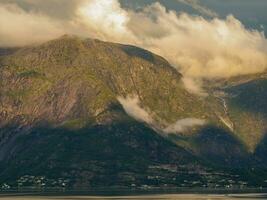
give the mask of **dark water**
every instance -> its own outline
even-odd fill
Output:
[[[29,194],[26,193],[18,195],[12,194],[1,194],[0,197],[1,200],[84,200],[99,199],[128,200],[147,200],[145,199],[151,200],[155,199],[156,200],[264,200],[262,199],[267,200],[267,194],[211,194],[158,194],[136,195],[114,196],[105,196],[75,195],[61,195],[63,196],[57,195],[48,195],[44,196],[33,194]]]

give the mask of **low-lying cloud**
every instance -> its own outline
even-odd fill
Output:
[[[174,133],[172,134],[178,134],[183,133],[191,129],[193,128],[191,127],[202,126],[206,124],[205,120],[198,119],[194,118],[186,118],[184,119],[179,120],[175,123],[170,125],[166,128],[163,131],[168,134]]]
[[[66,33],[71,34],[75,34],[86,37],[92,37],[114,42],[133,44],[150,50],[164,57],[178,70],[185,76],[184,82],[189,91],[203,93],[197,83],[201,83],[201,79],[214,79],[231,77],[241,75],[258,73],[266,70],[267,64],[267,41],[263,33],[256,30],[249,30],[237,19],[230,14],[226,19],[218,19],[214,13],[210,13],[201,6],[198,1],[194,1],[182,0],[182,1],[196,5],[198,9],[202,8],[202,12],[214,18],[208,19],[198,16],[192,16],[186,13],[178,14],[174,11],[169,11],[159,3],[155,3],[137,11],[129,10],[122,8],[118,0],[67,0],[69,6],[67,10],[70,14],[63,17],[63,14],[56,16],[49,13],[47,7],[50,1],[52,4],[54,0],[50,0],[45,4],[40,4],[44,1],[18,0],[4,0],[0,4],[0,46],[13,46],[30,44],[45,41]],[[59,14],[63,10],[59,7]],[[38,10],[38,5],[43,8]]]
[[[148,111],[141,107],[139,98],[136,96],[127,96],[126,98],[120,97],[117,98],[120,103],[123,107],[125,111],[128,115],[132,117],[138,121],[147,123],[148,124],[153,124],[153,119],[150,115]]]
[[[193,118],[188,118],[177,120],[177,122],[173,124],[168,124],[165,122],[158,122],[161,121],[158,117],[153,115],[151,111],[147,108],[141,107],[141,103],[139,98],[135,95],[131,96],[127,96],[126,98],[122,97],[117,98],[120,103],[123,107],[126,113],[130,116],[137,120],[137,121],[145,123],[155,130],[165,134],[180,134],[189,131],[193,128],[197,126],[202,126],[206,124],[206,121],[201,119]],[[155,116],[157,119],[158,120],[155,120]]]

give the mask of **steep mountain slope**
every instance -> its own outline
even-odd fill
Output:
[[[179,118],[183,113],[182,117],[190,117],[191,113],[195,113],[197,117],[207,117],[206,106],[203,99],[194,96],[185,91],[180,80],[181,75],[172,68],[165,60],[146,51],[135,47],[106,43],[95,40],[81,40],[77,38],[68,36],[46,43],[40,46],[30,47],[21,49],[10,55],[1,57],[1,88],[2,116],[5,112],[5,123],[16,116],[24,116],[24,118],[39,119],[45,120],[51,123],[59,123],[69,119],[84,118],[92,118],[93,121],[98,121],[108,108],[111,102],[117,104],[116,96],[138,95],[144,107],[148,107],[151,110],[163,120],[173,121]]]
[[[12,49],[1,49],[0,54],[0,180],[23,185],[33,183],[36,177],[43,177],[48,185],[57,186],[63,183],[77,187],[87,186],[112,185],[128,186],[132,184],[140,185],[150,183],[154,185],[169,184],[179,186],[188,186],[196,180],[199,187],[205,185],[221,177],[232,180],[237,168],[241,174],[245,166],[249,168],[256,163],[265,170],[264,148],[260,148],[256,162],[253,153],[257,143],[249,140],[257,138],[250,131],[258,118],[252,121],[253,116],[244,115],[244,108],[237,98],[229,98],[226,94],[231,94],[236,89],[230,87],[214,94],[204,98],[187,92],[181,80],[182,76],[164,59],[145,50],[132,46],[111,43],[88,39],[81,39],[74,36],[64,36],[58,39],[39,45]],[[140,100],[140,109],[146,110],[153,119],[153,124],[147,124],[136,120],[126,114],[117,98],[136,97]],[[197,118],[206,122],[204,126],[189,126],[189,128],[168,136],[163,130],[178,120],[190,121]],[[248,118],[251,126],[242,126]],[[257,176],[258,171],[248,175],[247,180],[252,176]],[[257,184],[264,184],[264,175]],[[190,178],[190,184],[183,181]],[[262,132],[262,127],[254,131]],[[260,144],[260,137],[256,141]]]
[[[17,49],[13,51],[5,50],[0,59],[0,104],[1,147],[0,159],[2,167],[2,179],[11,181],[27,174],[39,176],[48,174],[54,178],[66,177],[66,174],[71,174],[74,184],[97,185],[97,180],[102,178],[109,173],[118,177],[121,172],[139,174],[153,164],[186,164],[191,165],[198,160],[188,152],[166,141],[155,132],[129,117],[125,113],[117,99],[118,96],[137,95],[143,107],[149,108],[157,118],[163,121],[174,121],[181,116],[185,117],[197,112],[196,117],[204,117],[206,108],[203,99],[191,95],[184,90],[180,80],[181,76],[162,58],[144,50],[135,47],[109,43],[88,39],[83,40],[72,36],[66,36],[41,45]],[[116,185],[120,182],[114,180]],[[189,104],[184,104],[184,99]],[[112,184],[105,180],[108,185]],[[89,180],[94,182],[89,184]]]
[[[232,128],[231,132],[246,146],[249,151],[253,153],[256,149],[259,144],[265,136],[266,132],[266,110],[267,106],[266,101],[266,93],[267,89],[266,82],[267,78],[266,73],[260,73],[260,74],[241,76],[210,82],[208,84],[207,90],[209,90],[211,95],[221,100],[225,107],[225,111],[227,112]]]
[[[266,101],[267,93],[267,81],[262,74],[261,78],[253,79],[249,81],[242,84],[238,84],[227,88],[224,90],[229,93],[229,98],[228,98],[230,114],[235,124],[237,132],[242,135],[242,140],[246,141],[252,152],[256,152],[266,136],[267,126],[267,105]]]

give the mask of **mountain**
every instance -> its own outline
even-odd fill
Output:
[[[69,187],[82,188],[105,186],[120,186],[135,187],[143,185],[193,187],[205,186],[213,187],[221,179],[225,180],[220,186],[239,185],[245,183],[251,186],[261,186],[266,183],[266,143],[264,138],[265,122],[265,110],[256,106],[266,107],[264,99],[265,79],[224,86],[215,85],[209,88],[209,97],[203,97],[191,94],[185,90],[182,81],[182,75],[178,72],[163,58],[138,47],[75,37],[67,35],[43,44],[11,49],[0,49],[0,183],[6,183],[12,186]],[[134,113],[151,117],[149,122],[131,115],[119,99],[138,98],[138,109],[129,104]],[[166,127],[176,124],[182,130],[166,132]],[[194,126],[194,120],[206,122],[201,125]]]
[[[247,141],[250,152],[256,156],[261,156],[260,160],[267,160],[263,154],[259,155],[259,151],[263,153],[263,149],[266,149],[266,145],[267,115],[267,105],[266,101],[267,93],[267,79],[265,73],[257,77],[245,82],[241,84],[234,85],[226,88],[225,90],[228,94],[229,109],[231,117],[236,125],[236,132],[242,135],[243,141]]]

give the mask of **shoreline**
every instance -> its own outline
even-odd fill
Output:
[[[0,198],[4,197],[17,196],[130,196],[153,195],[256,195],[254,194],[263,195],[267,195],[267,188],[263,188],[261,189],[257,188],[235,189],[201,188],[161,188],[139,189],[115,188],[97,188],[76,190],[72,189],[58,189],[52,188],[48,189],[31,189],[27,188],[23,189],[0,191]]]

